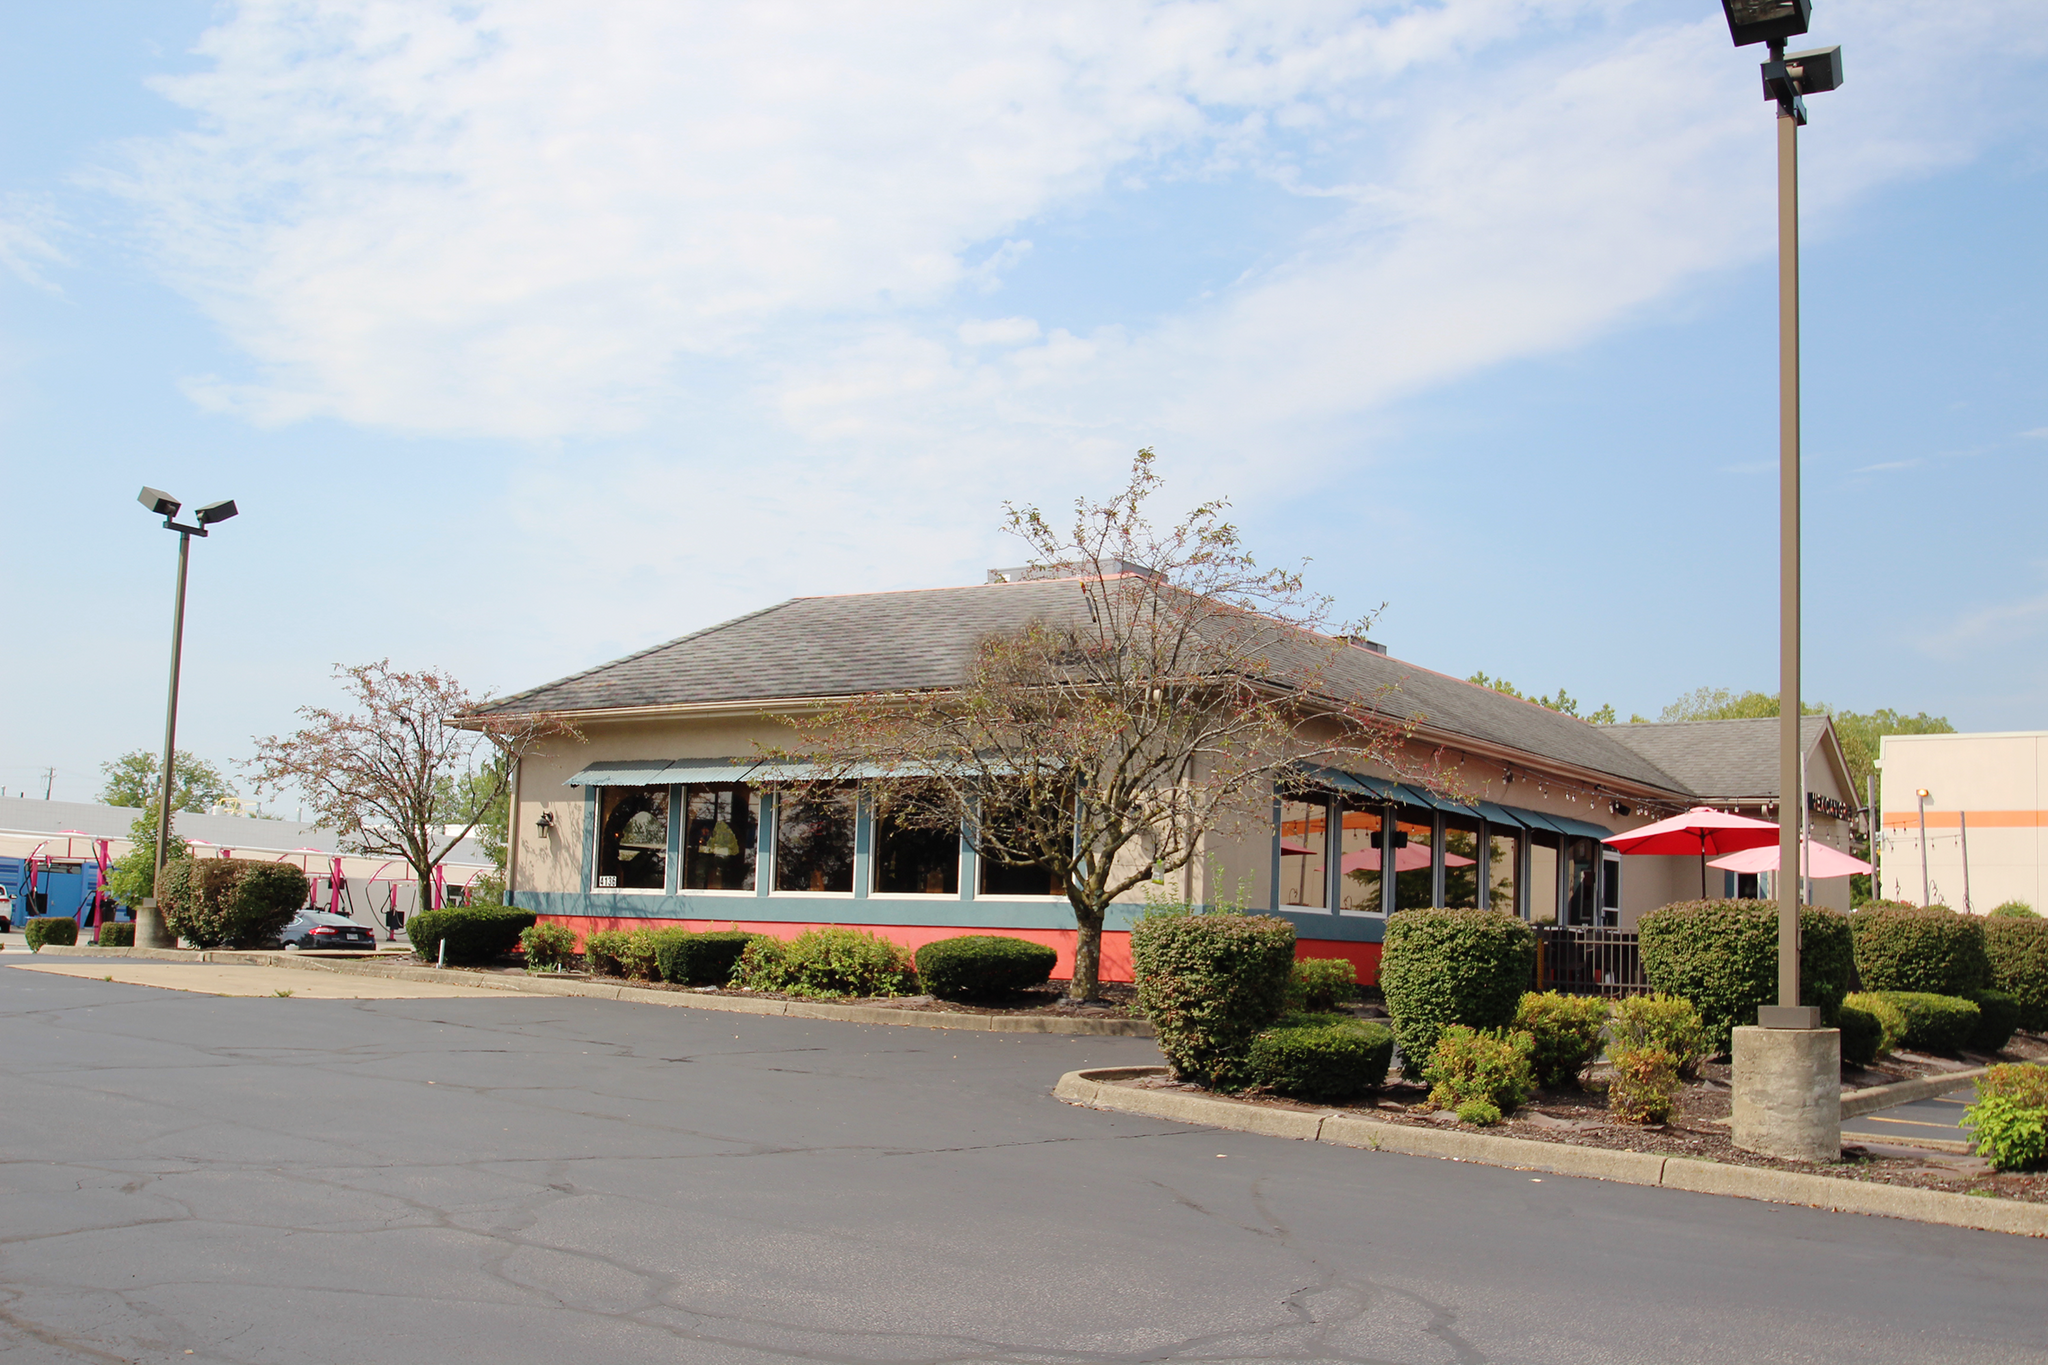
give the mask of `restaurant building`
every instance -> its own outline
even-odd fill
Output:
[[[509,843],[509,900],[578,931],[639,926],[736,927],[788,936],[819,924],[866,927],[910,946],[967,932],[1005,933],[1054,945],[1067,971],[1075,932],[1069,904],[1043,869],[985,863],[961,834],[892,827],[855,786],[798,810],[778,807],[777,783],[797,775],[761,757],[793,742],[787,718],[857,695],[957,687],[980,640],[1079,611],[1083,597],[1074,577],[1028,577],[957,588],[795,598],[493,703],[493,714],[549,713],[574,722],[581,736],[551,740],[518,764]],[[1242,905],[1291,919],[1307,955],[1351,958],[1370,980],[1388,916],[1422,906],[1482,906],[1543,923],[1629,929],[1644,910],[1699,893],[1692,859],[1619,857],[1600,840],[1714,798],[1664,767],[1686,743],[1636,746],[1624,730],[1670,731],[1677,727],[1602,727],[1405,662],[1361,641],[1342,648],[1322,683],[1406,729],[1404,771],[1445,771],[1469,800],[1453,800],[1390,771],[1299,765],[1292,782],[1205,837],[1201,858],[1152,889],[1153,898]],[[1128,929],[1144,898],[1136,895],[1113,911],[1104,938],[1104,979],[1129,979]]]

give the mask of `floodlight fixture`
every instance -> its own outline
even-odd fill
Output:
[[[238,509],[232,498],[201,507],[196,514],[196,519],[201,526],[209,526],[232,518],[238,515]]]
[[[138,501],[156,515],[174,518],[182,505],[175,497],[158,489],[144,486],[138,496]]]
[[[1721,0],[1734,44],[1739,47],[1762,42],[1782,43],[1785,39],[1807,33],[1811,15],[1811,0]]]

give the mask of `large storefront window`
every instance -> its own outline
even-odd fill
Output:
[[[685,795],[682,884],[684,890],[751,891],[756,887],[757,840],[759,797],[755,789],[742,783],[687,787]]]
[[[1480,831],[1477,821],[1451,815],[1446,820],[1444,838],[1444,906],[1452,908],[1478,908],[1481,873]]]
[[[1340,910],[1380,913],[1383,909],[1382,890],[1382,850],[1384,809],[1377,805],[1366,805],[1347,797],[1342,804],[1340,867]]]
[[[1012,854],[1024,854],[1028,846],[1017,811],[999,796],[992,796],[983,803],[982,819],[992,838],[978,851],[978,895],[993,898],[1025,896],[1066,896],[1066,887],[1054,869],[1035,863],[1008,862],[996,856],[992,843],[999,843]],[[1073,839],[1073,818],[1069,810],[1059,822],[1067,831],[1066,837],[1070,847]]]
[[[856,794],[849,786],[785,793],[778,803],[775,846],[775,890],[785,892],[821,892],[850,893],[853,888]]]
[[[1488,833],[1488,854],[1486,874],[1489,881],[1489,908],[1512,914],[1519,913],[1518,889],[1520,874],[1517,839],[1514,833],[1492,824]]]
[[[1281,810],[1280,833],[1281,866],[1279,899],[1282,906],[1321,909],[1327,907],[1327,877],[1329,833],[1329,805],[1324,799],[1283,801]]]
[[[1558,888],[1558,864],[1560,836],[1547,832],[1531,831],[1531,866],[1527,897],[1530,922],[1537,924],[1555,924],[1559,923]]]
[[[665,890],[669,819],[669,788],[665,786],[637,787],[599,787],[599,822],[597,834],[595,890]]]
[[[944,804],[923,798],[922,792],[911,790],[878,794],[875,827],[874,891],[878,894],[959,895],[960,840],[959,826],[944,816]]]
[[[1413,807],[1403,807],[1396,810],[1394,843],[1395,883],[1395,907],[1397,911],[1430,908],[1433,903],[1433,872],[1432,867],[1433,821],[1429,813]]]

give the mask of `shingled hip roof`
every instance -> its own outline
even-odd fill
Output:
[[[792,701],[960,687],[981,641],[1033,623],[1084,630],[1090,619],[1080,582],[1072,578],[984,584],[965,587],[791,599],[493,703],[482,714],[564,712],[599,720],[606,713]],[[1654,762],[1602,727],[1369,650],[1348,646],[1334,650],[1318,689],[1347,704],[1370,706],[1441,735],[1460,736],[1501,749],[1518,751],[1673,795],[1694,796]],[[1327,638],[1299,632],[1302,655],[1331,647]]]

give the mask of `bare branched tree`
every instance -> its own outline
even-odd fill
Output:
[[[1184,868],[1199,857],[1205,832],[1269,807],[1273,786],[1296,760],[1373,761],[1399,770],[1405,727],[1376,697],[1360,698],[1326,680],[1350,642],[1324,632],[1331,603],[1307,590],[1302,572],[1259,566],[1218,501],[1201,504],[1163,532],[1150,525],[1144,507],[1161,483],[1150,449],[1138,453],[1125,488],[1107,502],[1076,500],[1071,525],[1059,528],[1035,506],[1006,505],[1007,529],[1029,545],[1032,577],[1075,579],[1070,608],[981,641],[958,689],[867,695],[795,721],[801,739],[780,756],[817,765],[787,800],[857,774],[893,776],[873,789],[882,817],[932,828],[960,828],[979,857],[1004,866],[1041,868],[1067,898],[1079,930],[1071,993],[1077,1001],[1098,998],[1102,932],[1111,903],[1136,888]]]
[[[310,707],[299,709],[305,726],[294,734],[260,739],[248,772],[259,790],[297,786],[315,813],[317,825],[333,829],[351,851],[404,859],[426,893],[435,868],[503,795],[512,770],[513,762],[548,737],[577,734],[571,725],[546,713],[487,717],[475,713],[489,698],[473,697],[453,676],[433,670],[399,672],[386,661],[334,669],[355,704],[346,712]],[[451,810],[449,794],[460,787],[474,797]],[[460,830],[450,835],[449,826],[467,820]]]

